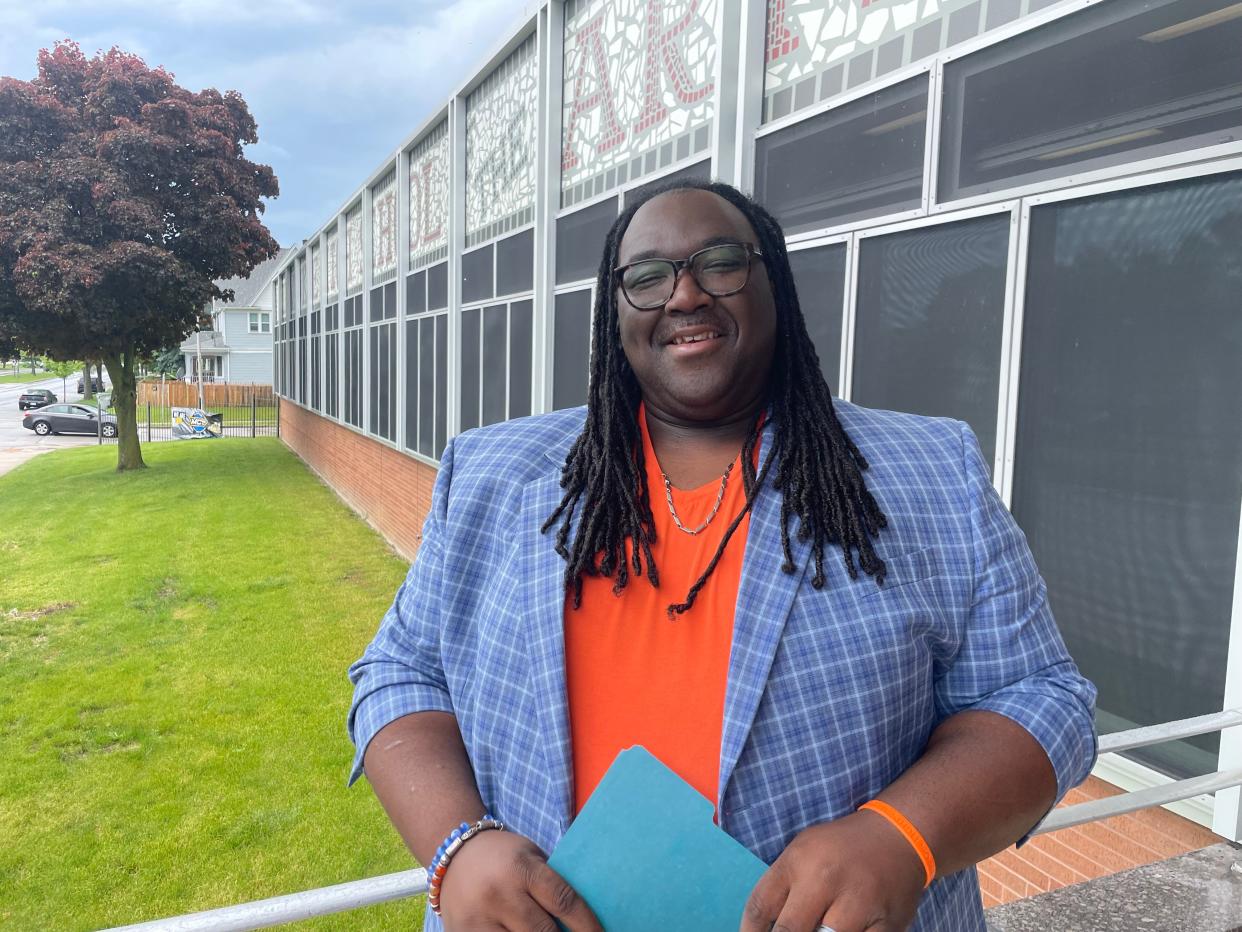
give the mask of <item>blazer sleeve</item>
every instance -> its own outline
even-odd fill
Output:
[[[355,689],[348,719],[348,731],[356,749],[348,782],[351,786],[363,772],[363,759],[370,741],[384,726],[405,715],[423,711],[453,712],[440,652],[441,598],[448,498],[452,472],[453,444],[451,440],[443,455],[433,491],[431,507],[424,524],[420,547],[411,569],[382,620],[376,636],[347,674]]]
[[[968,426],[961,424],[965,487],[972,539],[972,586],[968,617],[957,655],[936,682],[936,709],[941,719],[964,709],[985,710],[1003,715],[1025,728],[1043,747],[1057,775],[1057,800],[1088,776],[1097,754],[1094,720],[1095,686],[1081,674],[1070,657],[1050,611],[1045,584],[1038,571],[1024,535],[995,490],[975,436]]]

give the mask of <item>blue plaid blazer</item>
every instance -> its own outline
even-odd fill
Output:
[[[995,492],[974,436],[962,422],[871,410],[837,400],[837,415],[870,464],[865,480],[890,521],[876,545],[889,570],[882,588],[869,576],[851,580],[835,550],[827,556],[827,586],[814,590],[807,571],[809,544],[795,540],[796,573],[782,572],[779,494],[766,486],[757,495],[745,546],[725,700],[717,809],[722,827],[769,864],[803,827],[845,815],[886,787],[918,758],[937,723],[963,709],[987,709],[1020,723],[1042,744],[1056,771],[1060,796],[1086,777],[1095,759],[1094,687],[1080,675],[1062,643],[1025,538]],[[364,750],[377,731],[400,716],[422,710],[451,711],[458,720],[483,800],[497,817],[550,852],[573,819],[571,755],[563,650],[563,562],[539,528],[561,499],[559,480],[566,453],[583,425],[584,408],[503,423],[456,437],[443,456],[420,552],[370,646],[349,672],[356,689],[348,725],[357,750],[350,782],[360,775]],[[985,929],[974,868],[935,881],[924,895],[914,929],[950,932]],[[770,449],[775,422],[769,421],[760,456]],[[441,928],[429,910],[426,929]]]

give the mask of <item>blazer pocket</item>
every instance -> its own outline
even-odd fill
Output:
[[[940,574],[940,565],[934,548],[928,547],[892,557],[884,558],[886,566],[885,580],[881,586],[870,585],[860,596],[862,601],[901,587],[907,586]]]

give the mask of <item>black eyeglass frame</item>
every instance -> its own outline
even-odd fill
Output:
[[[657,257],[647,258],[613,268],[612,273],[614,284],[621,289],[627,301],[633,307],[638,310],[655,310],[665,305],[675,292],[678,279],[682,270],[687,270],[700,289],[713,297],[727,297],[741,292],[749,283],[755,257],[764,262],[765,256],[752,244],[739,242],[721,242],[707,246],[680,260]],[[696,258],[706,252],[728,246],[743,247],[747,256],[747,267],[745,279],[739,287],[723,292],[714,292],[703,285],[690,267]],[[623,277],[625,271],[631,268],[649,262],[661,262],[673,267],[672,289],[668,297],[656,304],[642,305],[635,303],[631,298],[624,284]]]

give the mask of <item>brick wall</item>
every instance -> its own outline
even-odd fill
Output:
[[[398,553],[412,561],[421,540],[421,528],[430,504],[436,469],[281,398],[280,405],[280,438],[348,505],[389,542]]]
[[[985,908],[1202,848],[1220,840],[1208,830],[1159,807],[1041,836],[1017,850],[1012,848],[979,865]],[[420,542],[422,524],[429,506],[436,470],[419,461],[282,399],[280,413],[281,436],[285,443],[402,555],[412,560]],[[1093,778],[1067,795],[1064,805],[1100,798],[1122,792],[1101,780]]]
[[[978,865],[985,908],[1168,858],[1217,843],[1221,839],[1207,829],[1162,808],[1152,808],[1035,837],[1020,849],[1011,848]],[[1121,790],[1092,776],[1087,782],[1067,795],[1063,806],[1120,794]]]

